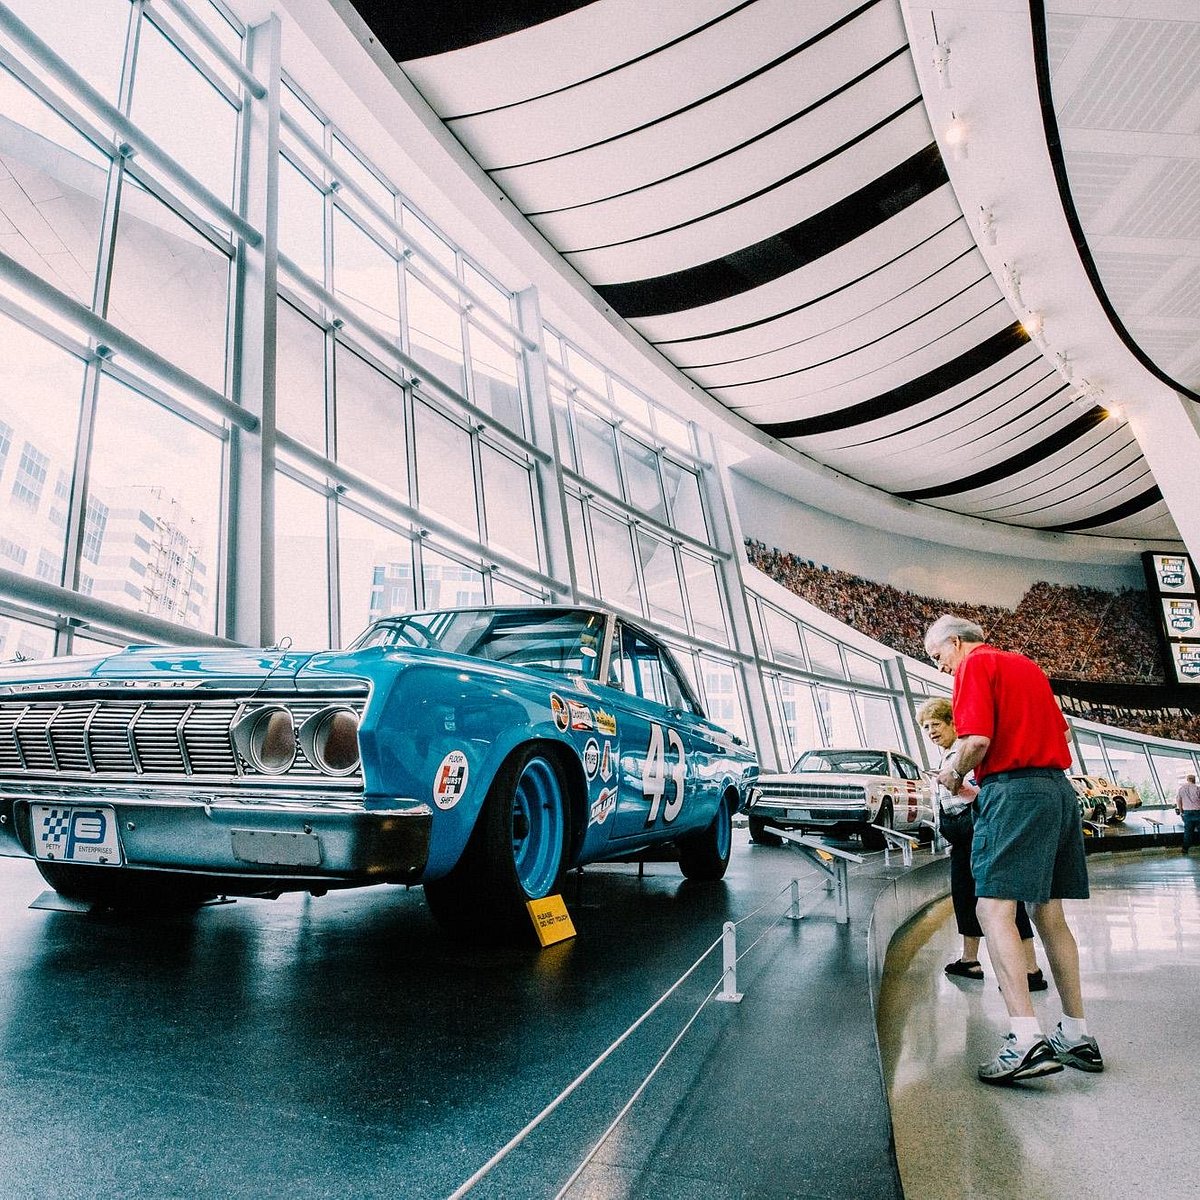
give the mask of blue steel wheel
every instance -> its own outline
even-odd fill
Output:
[[[681,871],[686,878],[699,881],[713,881],[721,879],[725,874],[730,857],[732,841],[732,805],[728,791],[721,797],[716,814],[708,827],[701,832],[687,835],[678,839],[679,862]]]
[[[467,937],[504,933],[533,932],[525,902],[557,893],[567,866],[571,832],[571,812],[566,784],[551,750],[534,744],[516,750],[496,774],[470,839],[457,865],[444,877],[425,883],[426,899],[436,920],[451,931]]]
[[[515,786],[512,805],[512,861],[518,882],[529,899],[542,898],[550,893],[560,873],[567,828],[565,796],[557,768],[540,754],[527,762]]]

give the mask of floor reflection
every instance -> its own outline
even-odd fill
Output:
[[[1079,942],[1089,1024],[1105,1052],[1106,1073],[1094,1077],[1073,1070],[1013,1089],[988,1089],[974,1080],[974,1067],[990,1055],[1007,1022],[987,957],[983,984],[949,979],[941,971],[960,949],[948,900],[913,925],[890,957],[880,1017],[881,1041],[891,1096],[897,1148],[907,1200],[941,1200],[961,1196],[1098,1200],[1144,1194],[1172,1197],[1195,1194],[1198,1157],[1194,1150],[1195,1045],[1190,1018],[1200,957],[1200,894],[1197,864],[1170,850],[1089,860],[1093,899],[1067,905]],[[1061,1012],[1054,989],[1034,997],[1044,1028],[1051,1028]]]

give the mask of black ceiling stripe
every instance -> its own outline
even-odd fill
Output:
[[[1118,315],[1108,296],[1082,227],[1071,191],[1053,99],[1044,0],[1030,0],[1030,12],[1037,83],[1045,137],[1064,214],[1080,259],[1098,300],[1114,330],[1133,356],[1159,380],[1195,401],[1200,401],[1200,394],[1172,377],[1155,363],[1134,339]]]
[[[1049,497],[1056,491],[1086,478],[1082,487],[1068,495],[1056,496],[1039,507],[1023,514],[1022,517],[1033,517],[1065,504],[1070,503],[1098,490],[1104,485],[1132,467],[1137,467],[1140,461],[1137,457],[1121,466],[1115,468],[1102,478],[1094,478],[1094,472],[1102,468],[1114,458],[1130,448],[1130,443],[1126,442],[1118,446],[1104,457],[1068,480],[1057,478],[1058,472],[1052,473],[1057,477],[1051,487],[990,511],[1026,504]],[[1123,490],[1142,479],[1148,470],[1142,461],[1143,470],[1132,479],[1120,486]],[[1090,450],[1094,450],[1101,445],[1112,435],[1107,435]]]
[[[721,258],[657,277],[597,286],[595,290],[619,315],[628,319],[659,316],[705,305],[746,292],[798,269],[862,235],[949,181],[935,143],[931,144],[869,184],[820,212],[777,234]]]
[[[492,174],[556,160],[615,141],[669,120],[715,99],[772,70],[808,49],[875,6],[881,0],[869,0],[821,31],[783,54],[734,81],[698,99],[639,125],[602,139],[553,154],[526,161],[488,169],[488,173]]]
[[[1014,352],[1030,340],[1019,322],[1014,322],[978,345],[927,373],[878,396],[843,409],[806,418],[759,425],[760,429],[779,438],[803,437],[835,431],[897,413],[938,395],[980,373]]]
[[[811,104],[765,130],[704,160],[652,181],[595,199],[556,208],[526,212],[526,216],[530,218],[574,211],[628,196],[676,179],[707,166],[721,159],[739,152],[801,119],[864,80],[909,50],[907,42],[874,65]]]
[[[681,338],[649,342],[656,347],[681,345],[746,331],[783,318],[819,303],[852,287],[889,267],[928,243],[958,223],[966,221],[961,214],[894,257],[865,273],[819,296],[792,307],[740,325]],[[918,286],[948,265],[944,263],[907,289]],[[966,252],[974,251],[976,247],[973,241]]]
[[[1014,431],[1008,437],[993,444],[989,444],[986,449],[989,454],[998,453],[1013,442],[1028,438],[1044,425],[1053,423],[1055,419],[1070,410],[1070,405],[1059,405],[1053,412],[1044,415],[1038,423],[1025,430]],[[1064,384],[1058,391],[1066,390],[1067,385]],[[996,430],[991,436],[995,436]]]
[[[957,480],[940,485],[896,493],[900,498],[914,501],[945,497],[971,491],[1006,478],[1019,471],[1023,471],[1052,455],[1093,430],[1108,417],[1107,411],[1098,405],[1088,411],[1040,443],[989,467]]]
[[[901,429],[857,442],[843,443],[830,449],[844,450],[859,449],[911,433],[927,425],[941,421],[999,388],[1030,367],[1039,364],[1040,356],[1028,361],[981,390],[973,393],[947,409],[940,409],[932,415]],[[1001,407],[1017,399],[1052,376],[1054,372],[1050,371],[1002,402]],[[1053,393],[1012,419],[1017,421],[1067,388],[1064,384]],[[968,428],[977,422],[973,418],[968,421]],[[950,433],[958,432],[961,427],[957,425]],[[990,436],[990,432],[979,437]]]
[[[644,53],[586,77],[554,89],[515,101],[469,112],[443,117],[447,123],[501,111],[564,93],[650,58],[687,40],[713,27],[754,4],[758,0],[743,0],[731,8],[701,25]],[[489,5],[495,0],[488,0]]]
[[[948,305],[982,282],[991,278],[990,274],[985,274],[935,306],[893,330],[888,331],[870,341],[828,358],[771,376],[725,384],[713,384],[714,388],[722,391],[797,376],[852,356],[891,337]],[[948,330],[939,333],[935,339],[906,351],[903,356],[907,358],[955,332],[998,305],[1005,302],[1003,297],[998,297]],[[700,369],[689,367],[688,371]]]
[[[1049,393],[1018,414],[1004,417],[1004,425],[1009,426],[1023,419],[1047,404],[1051,404],[1069,388],[1069,384],[1061,383]],[[1009,404],[1025,395],[1040,384],[1055,376],[1056,372],[1051,370],[1000,404],[992,413],[1000,413]],[[987,430],[966,441],[959,449],[964,450],[978,442],[986,440],[994,435],[995,430]],[[959,428],[973,428],[982,422],[975,420],[968,420],[967,425]],[[1063,412],[1065,406],[1059,405],[1054,409],[1055,414]],[[1041,362],[1040,358],[1032,361],[1031,365]]]
[[[747,362],[802,345],[812,340],[826,336],[826,332],[812,333],[796,341],[732,359],[709,363],[689,364],[685,369],[690,371],[734,365]],[[915,283],[890,296],[851,319],[860,320],[897,300],[933,278],[938,274],[976,251],[976,247],[971,245]],[[892,331],[896,332],[935,311],[950,301],[944,300],[933,308]],[[970,286],[982,281],[978,278]],[[990,278],[990,274],[980,278]],[[885,333],[882,337],[891,336]]]
[[[484,3],[436,3],[428,4],[398,3],[394,0],[352,0],[354,6],[394,59],[404,61],[450,52],[523,30],[580,9],[594,0],[488,0]]]
[[[1142,511],[1161,501],[1163,497],[1158,486],[1154,486],[1128,501],[1114,508],[1090,517],[1060,525],[1039,527],[1046,532],[1076,532],[1113,523]]]
[[[602,244],[560,251],[565,257],[624,246],[632,245],[689,227],[744,206],[806,175],[852,149],[898,119],[904,114],[923,102],[919,94],[874,124],[825,154],[766,186],[719,207],[671,225],[636,236]]]
[[[1051,469],[1037,481],[1027,480],[1023,483],[1016,483],[1011,487],[990,497],[991,508],[987,511],[994,512],[1042,499],[1057,491],[1071,486],[1087,475],[1088,481],[1080,491],[1051,500],[1037,511],[1042,511],[1070,501],[1099,486],[1132,465],[1137,465],[1137,458],[1117,469],[1103,479],[1095,479],[1090,477],[1113,458],[1129,448],[1130,442],[1122,441],[1104,456],[1068,478],[1066,474],[1070,466],[1064,465]],[[1118,434],[1116,424],[1105,422],[1112,425],[1095,443],[1087,448],[1075,461],[1093,453]],[[1039,492],[1029,494],[1019,499],[1005,499],[1021,489],[1046,479],[1050,480],[1049,486]]]

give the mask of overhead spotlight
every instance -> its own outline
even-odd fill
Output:
[[[945,134],[945,142],[950,147],[953,158],[960,161],[968,158],[968,147],[967,143],[968,129],[966,122],[956,114],[952,112],[952,118]]]
[[[1074,388],[1070,394],[1071,401],[1079,406],[1090,410],[1099,402],[1102,396],[1102,391],[1086,379],[1081,378],[1076,380]]]
[[[933,64],[938,74],[940,86],[944,91],[951,87],[950,76],[950,61],[951,49],[948,44],[940,43],[935,46],[933,56]]]
[[[1021,289],[1022,279],[1020,271],[1008,262],[1003,262],[1002,267],[1002,278],[1003,286],[1014,308],[1019,312],[1025,310],[1027,307],[1022,297]]]
[[[1035,339],[1039,338],[1044,328],[1044,320],[1041,313],[1031,309],[1027,309],[1021,318],[1021,325],[1030,338]]]
[[[1104,406],[1107,418],[1119,422],[1123,419],[1123,413],[1119,406],[1109,403]]]
[[[996,245],[997,235],[995,217],[991,207],[980,205],[979,225],[980,235],[987,244]]]

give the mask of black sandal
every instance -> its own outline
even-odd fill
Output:
[[[984,979],[984,973],[979,961],[966,961],[959,959],[947,965],[944,969],[945,975],[980,981]]]

